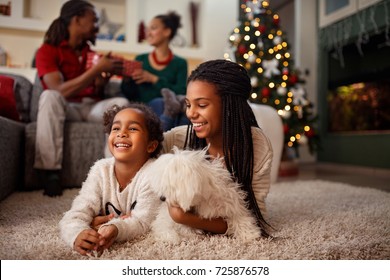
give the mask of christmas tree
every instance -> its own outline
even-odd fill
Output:
[[[300,78],[300,72],[295,68],[284,32],[280,28],[280,21],[279,16],[271,11],[268,1],[244,0],[241,4],[240,25],[234,29],[229,39],[229,51],[225,54],[225,58],[237,62],[246,68],[250,77],[253,90],[250,101],[255,103],[266,104],[275,108],[282,119],[283,123],[286,147],[294,148],[298,156],[298,145],[307,144],[311,153],[318,149],[319,139],[316,127],[317,116],[313,114],[313,104],[309,101],[304,86],[304,80]]]

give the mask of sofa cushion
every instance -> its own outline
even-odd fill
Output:
[[[5,74],[0,73],[3,76],[9,77],[13,79],[15,84],[14,87],[14,96],[16,103],[16,107],[18,114],[19,112],[20,121],[24,122],[26,123],[30,121],[30,106],[32,90],[33,86],[31,82],[26,78],[20,75],[14,74],[5,73]]]
[[[80,187],[85,179],[90,168],[96,160],[103,158],[104,152],[105,135],[103,131],[103,125],[98,123],[78,122],[65,122],[64,134],[63,165],[61,172],[61,182],[63,187]],[[26,125],[25,134],[25,190],[40,189],[43,187],[38,171],[33,168],[35,152],[36,121]]]
[[[21,120],[18,112],[16,108],[16,103],[14,95],[14,88],[15,82],[14,84],[14,79],[10,77],[0,75],[0,116],[1,116],[17,121]]]

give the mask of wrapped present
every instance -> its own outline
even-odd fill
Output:
[[[125,60],[124,58],[123,63],[123,70],[122,75],[125,76],[131,76],[134,71],[134,70],[138,69],[142,69],[142,62],[134,60]]]
[[[129,60],[125,59],[122,57],[114,55],[112,55],[111,58],[118,59],[123,61],[123,71],[121,76],[131,76],[135,69],[142,69],[142,62],[141,62],[134,60]],[[97,64],[99,59],[103,56],[101,55],[93,52],[89,52],[87,56],[86,69],[88,69]]]

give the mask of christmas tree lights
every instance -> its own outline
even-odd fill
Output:
[[[295,148],[298,156],[298,145],[307,144],[311,153],[318,149],[319,139],[316,127],[317,116],[313,114],[313,105],[307,98],[306,90],[303,86],[304,80],[299,77],[300,73],[294,66],[288,43],[285,34],[280,28],[280,20],[277,14],[272,13],[268,1],[243,0],[241,4],[241,11],[240,24],[232,32],[229,38],[229,49],[225,54],[224,58],[237,62],[246,68],[250,77],[253,90],[250,100],[251,102],[269,105],[275,108],[282,119],[283,123],[286,147]]]

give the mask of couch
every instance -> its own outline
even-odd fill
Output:
[[[17,108],[20,116],[21,121],[14,121],[0,116],[0,149],[1,153],[0,164],[1,185],[0,190],[0,201],[14,190],[34,190],[42,188],[42,179],[40,175],[33,167],[35,151],[35,141],[37,113],[39,97],[42,91],[42,87],[39,81],[37,81],[35,69],[24,70],[10,69],[0,67],[0,74],[14,79],[15,86],[14,89],[15,99],[18,104]],[[104,157],[104,149],[105,137],[102,124],[89,123],[83,122],[65,122],[63,169],[61,171],[61,183],[64,188],[79,187],[85,179],[91,165],[98,159]]]
[[[24,174],[22,156],[24,153],[24,133],[25,125],[20,123],[0,116],[0,191],[0,201],[17,189],[21,189],[23,185],[21,174]]]
[[[34,190],[42,188],[42,182],[39,175],[33,167],[35,148],[36,121],[39,97],[42,91],[41,83],[37,81],[35,69],[16,69],[0,67],[0,75],[5,75],[14,79],[16,84],[15,91],[15,98],[19,104],[18,109],[21,119],[20,123],[0,116],[0,153],[0,201],[15,190]],[[79,122],[65,122],[63,169],[61,171],[61,183],[64,188],[80,187],[93,163],[104,156],[104,148],[105,138],[102,125],[93,123]],[[269,138],[273,149],[273,162],[271,170],[271,182],[273,183],[277,181],[283,146],[283,129],[282,122],[275,109],[267,105],[251,104],[252,109],[259,124]],[[106,91],[109,96],[114,96],[118,93],[119,87],[116,83],[110,83]]]
[[[278,179],[279,169],[283,152],[284,140],[283,123],[281,118],[278,114],[275,108],[268,105],[250,103],[252,110],[259,125],[270,140],[273,151],[273,155],[271,173],[271,183],[275,183]]]

